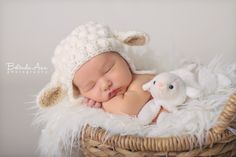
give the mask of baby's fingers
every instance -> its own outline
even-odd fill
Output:
[[[101,108],[102,105],[100,104],[102,103],[96,102],[94,106],[96,108]]]
[[[88,104],[89,107],[93,107],[94,106],[96,102],[95,101],[90,99],[87,104]]]
[[[84,97],[82,103],[84,104],[88,104],[89,99],[86,97]]]
[[[99,108],[103,105],[102,104],[93,100],[86,97],[84,97],[83,102],[85,104],[89,107],[92,107]]]

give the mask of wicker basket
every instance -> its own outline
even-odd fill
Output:
[[[224,109],[221,114],[218,120],[218,125],[213,128],[209,130],[208,135],[204,140],[203,146],[201,147],[197,144],[195,144],[197,139],[189,135],[178,137],[177,136],[161,138],[159,137],[152,138],[148,137],[142,137],[126,135],[126,136],[115,135],[110,137],[106,140],[106,130],[99,128],[93,128],[89,126],[86,127],[83,134],[83,138],[80,139],[80,149],[85,156],[91,156],[89,157],[98,156],[102,157],[111,156],[125,156],[129,157],[150,156],[166,156],[170,157],[175,156],[181,157],[184,156],[188,157],[195,156],[221,156],[225,157],[232,156],[236,156],[236,135],[235,135],[226,129],[229,126],[236,129],[236,91],[228,100],[225,104]]]

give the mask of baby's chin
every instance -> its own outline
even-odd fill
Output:
[[[111,96],[108,94],[106,100],[107,101],[108,101],[120,95],[122,95],[126,92],[126,88],[121,88],[116,94]]]
[[[98,102],[102,102],[100,103],[106,102],[112,99],[108,97],[110,96],[108,96],[95,100]]]
[[[104,99],[103,98],[101,102],[106,102],[114,98],[116,96],[111,97],[110,98],[108,94]]]

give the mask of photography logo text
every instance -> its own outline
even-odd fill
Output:
[[[41,66],[37,61],[37,63],[33,65],[25,64],[23,65],[12,62],[8,62],[7,64],[6,62],[7,69],[7,73],[10,74],[27,74],[25,75],[32,74],[47,74],[48,70],[48,67],[44,66]]]

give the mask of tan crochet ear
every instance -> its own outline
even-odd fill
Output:
[[[149,42],[149,38],[147,34],[143,32],[130,31],[128,32],[118,32],[114,33],[116,38],[126,44],[132,46],[141,46],[147,44]]]
[[[37,98],[37,102],[40,107],[45,108],[56,104],[61,101],[64,97],[66,92],[64,88],[63,89],[62,85],[58,84],[54,85],[48,84],[39,94]]]

